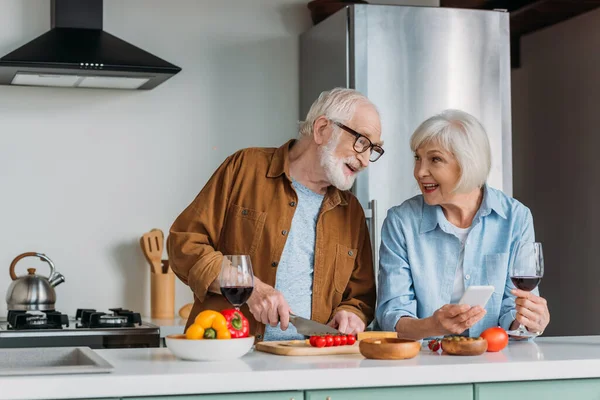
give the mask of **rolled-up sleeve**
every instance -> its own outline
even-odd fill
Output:
[[[516,297],[511,292],[515,287],[510,278],[510,273],[513,255],[511,254],[504,293],[501,308],[499,322],[499,326],[506,330],[509,330],[512,323],[516,317],[516,307],[515,303]],[[519,223],[522,227],[522,233],[517,238],[516,242],[535,242],[535,236],[533,218],[529,209],[526,209],[525,215]],[[535,295],[539,295],[539,290],[537,288],[532,291]]]
[[[378,304],[376,312],[376,316],[379,326],[386,331],[395,331],[396,326],[399,319],[406,316],[416,318],[416,303],[411,270],[409,264],[405,237],[400,219],[394,213],[394,209],[389,210],[383,225],[380,249],[380,257],[378,277]]]

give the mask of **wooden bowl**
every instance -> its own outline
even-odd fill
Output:
[[[473,338],[457,337],[447,337],[441,340],[441,344],[443,351],[452,355],[458,355],[471,356],[480,355],[486,352],[488,344],[486,339],[480,338]]]
[[[372,338],[370,339],[364,339],[360,341],[359,346],[360,353],[366,358],[370,359],[387,360],[398,360],[414,358],[419,352],[421,348],[421,343],[418,341],[396,338]]]

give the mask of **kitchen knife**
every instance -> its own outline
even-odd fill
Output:
[[[294,314],[290,313],[290,321],[296,328],[297,332],[303,335],[308,336],[320,335],[331,334],[340,334],[339,331],[329,326],[298,316]]]

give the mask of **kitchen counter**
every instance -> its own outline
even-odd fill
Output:
[[[240,359],[223,362],[193,362],[178,360],[167,348],[147,349],[112,349],[95,351],[115,367],[113,372],[100,374],[0,377],[0,399],[122,398],[126,397],[192,394],[288,391],[305,391],[321,389],[396,387],[423,385],[471,384],[477,383],[588,378],[600,378],[600,336],[542,338],[529,342],[512,342],[501,352],[472,357],[459,357],[432,353],[425,346],[415,359],[400,361],[378,361],[365,359],[360,355],[349,355],[306,357],[285,357],[253,351]]]

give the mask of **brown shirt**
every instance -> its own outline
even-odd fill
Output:
[[[208,291],[209,286],[219,275],[223,254],[250,254],[255,276],[265,283],[275,287],[277,269],[291,225],[297,200],[289,175],[288,152],[293,140],[278,148],[251,148],[238,151],[226,159],[194,200],[173,223],[167,242],[170,263],[176,275],[193,290],[195,301],[188,322],[188,327],[199,312],[206,309],[220,310],[232,307],[223,296]],[[325,324],[341,309],[355,313],[367,324],[372,320],[376,298],[371,246],[363,210],[358,201],[350,192],[343,192],[330,185],[327,191],[317,220],[312,299],[312,319]],[[251,332],[261,341],[265,326],[255,320],[246,305],[241,309],[251,322]]]

